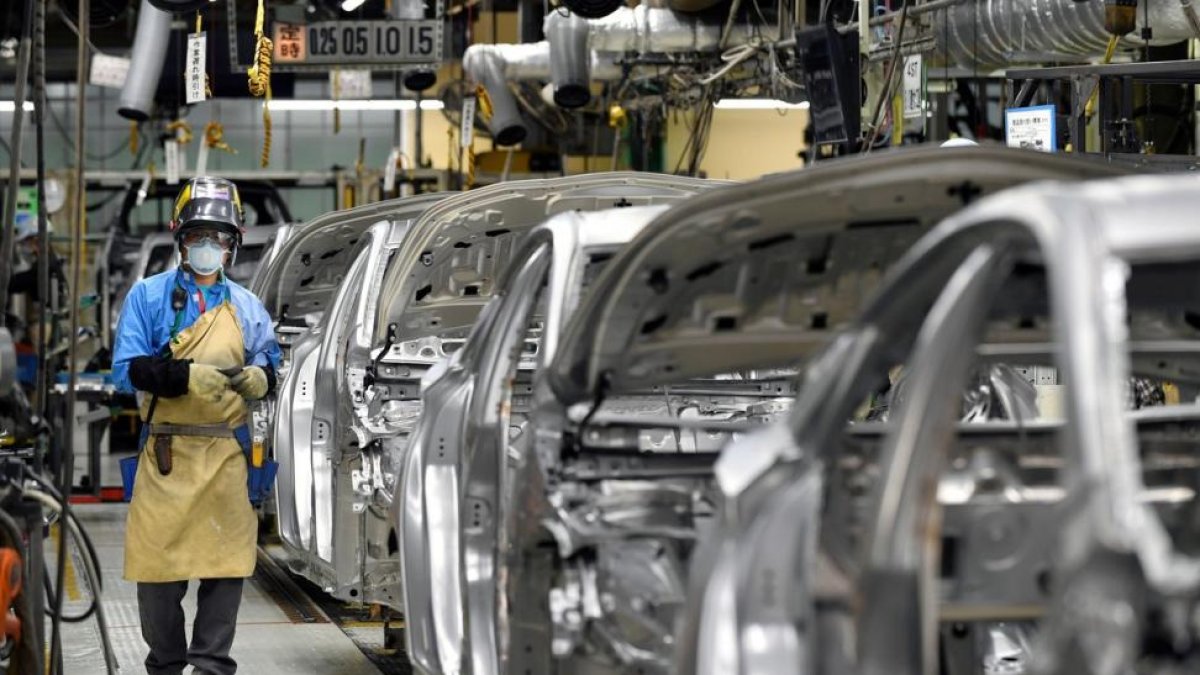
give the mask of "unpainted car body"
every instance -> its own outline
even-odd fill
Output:
[[[512,258],[522,236],[555,212],[677,200],[692,193],[695,180],[631,174],[612,174],[510,183],[438,199],[418,197],[404,227],[374,225],[360,236],[382,246],[375,254],[359,254],[350,268],[333,264],[340,251],[314,271],[317,260],[282,251],[280,269],[265,279],[267,307],[279,313],[281,337],[291,330],[289,362],[273,421],[274,443],[281,465],[277,497],[280,528],[289,551],[292,568],[340,598],[401,607],[398,536],[391,510],[406,440],[420,414],[420,383],[423,373],[461,345],[478,313],[494,292],[496,277]],[[331,228],[366,215],[356,210],[328,217]]]
[[[345,400],[345,350],[356,335],[370,335],[370,321],[378,298],[379,278],[414,221],[445,195],[421,195],[335,212],[310,221],[275,252],[273,264],[257,280],[256,289],[277,320],[276,333],[285,353],[277,395],[255,417],[279,464],[275,499],[276,523],[291,569],[342,600],[399,603],[399,566],[363,535],[363,524],[372,514],[354,510],[350,500],[337,499],[348,483],[356,457],[334,458],[331,448],[334,420],[345,420],[350,402]],[[335,504],[347,507],[349,512],[337,512]]]
[[[405,576],[405,610],[409,658],[425,672],[460,672],[465,657],[475,661],[472,672],[494,669],[495,641],[489,634],[496,608],[492,583],[495,514],[483,506],[494,502],[497,473],[490,460],[505,453],[505,445],[525,433],[533,373],[552,358],[563,324],[606,261],[666,206],[560,213],[528,234],[497,287],[497,292],[472,329],[463,348],[451,356],[440,371],[427,376],[421,401],[424,411],[410,440],[401,499],[397,502]],[[513,393],[506,403],[500,403],[504,391]]]
[[[495,549],[495,661],[463,672],[536,673],[668,672],[677,653],[695,645],[680,645],[671,632],[685,605],[690,560],[696,542],[721,516],[712,466],[723,443],[786,414],[796,369],[849,321],[893,261],[941,218],[980,196],[1040,177],[1070,179],[1119,173],[1111,167],[995,149],[922,150],[843,162],[712,191],[675,206],[647,227],[611,261],[568,323],[551,364],[534,382],[530,427],[507,448],[497,500],[468,504],[498,521]]]
[[[1144,176],[1072,186],[1052,182],[1002,193],[952,217],[908,252],[855,324],[825,351],[808,374],[791,420],[726,450],[717,467],[723,518],[696,561],[692,590],[677,665],[680,673],[875,673],[980,672],[979,631],[1001,621],[1040,622],[1031,660],[1006,666],[1049,673],[1188,672],[1197,668],[1195,623],[1165,618],[1192,615],[1200,589],[1200,564],[1196,560],[1195,404],[1130,411],[1130,375],[1172,381],[1190,401],[1199,392],[1195,285],[1200,277],[1200,239],[1191,223],[1197,205],[1195,177]],[[972,365],[997,361],[1056,365],[1064,383],[1062,421],[955,425],[956,398]],[[886,368],[907,362],[911,381],[890,425],[844,425],[854,407]],[[946,483],[969,484],[947,499]],[[764,578],[774,579],[769,595],[761,591]]]

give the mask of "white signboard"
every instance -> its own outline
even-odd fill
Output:
[[[914,54],[905,58],[903,76],[903,119],[921,118],[925,113],[924,96],[923,67],[921,54]]]
[[[383,191],[389,195],[395,188],[397,169],[396,165],[399,160],[399,148],[393,148],[389,154],[385,165],[384,182]]]
[[[476,109],[476,100],[475,96],[468,96],[463,101],[460,134],[461,147],[466,148],[471,147],[473,138],[475,113]]]
[[[123,87],[130,67],[130,60],[126,58],[108,55],[97,52],[92,56],[90,69],[89,82],[94,85],[119,89]]]
[[[359,69],[336,69],[330,72],[330,78],[331,92],[336,92],[337,99],[369,99],[372,95],[371,71]]]
[[[1045,152],[1056,152],[1056,108],[1052,105],[1030,107],[1006,109],[1005,114],[1005,138],[1008,147],[1027,149]]]
[[[206,101],[206,34],[202,32],[189,35],[187,41],[187,52],[185,68],[185,103],[190,104]]]
[[[167,185],[174,185],[178,184],[180,178],[179,165],[179,147],[177,141],[173,140],[166,140],[164,144],[166,179]]]

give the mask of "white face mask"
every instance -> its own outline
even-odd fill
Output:
[[[194,273],[204,276],[216,273],[222,269],[225,252],[219,244],[206,240],[199,244],[186,247],[188,263]]]

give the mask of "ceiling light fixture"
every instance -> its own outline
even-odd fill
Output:
[[[0,101],[0,113],[11,113],[15,111],[15,102],[11,101]],[[25,101],[23,105],[23,110],[27,112],[34,112],[34,106],[31,101]]]
[[[342,111],[411,111],[417,109],[417,101],[410,99],[382,100],[362,99],[349,99],[335,101],[331,99],[289,100],[280,99],[273,99],[268,104],[270,110],[284,112],[309,112],[332,111],[335,107]],[[441,100],[422,100],[419,105],[422,111],[441,110],[445,107]]]
[[[774,99],[751,98],[743,99],[733,99],[725,98],[717,101],[714,106],[719,109],[734,110],[755,110],[808,109],[810,104],[806,101],[797,103],[791,103]]]
[[[365,0],[343,0],[341,7],[342,11],[349,12],[356,10],[364,4]]]

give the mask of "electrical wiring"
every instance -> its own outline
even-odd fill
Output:
[[[754,56],[762,46],[762,41],[756,38],[745,44],[733,47],[721,54],[720,58],[724,65],[713,73],[698,80],[700,85],[708,85],[723,77],[735,68]]]
[[[889,71],[884,82],[884,89],[876,103],[875,109],[872,115],[872,134],[864,149],[864,153],[869,153],[877,138],[881,122],[881,114],[885,101],[891,97],[894,86],[903,38],[908,16],[909,2],[906,1],[900,12],[898,21],[899,25],[896,34]]]
[[[24,496],[40,503],[53,512],[58,514],[61,522],[66,520],[66,527],[60,530],[59,560],[61,566],[65,558],[65,552],[68,545],[67,531],[80,542],[85,542],[83,559],[85,572],[92,590],[95,617],[97,621],[105,660],[106,672],[110,675],[115,675],[119,670],[108,629],[107,619],[101,598],[102,592],[101,576],[94,549],[90,549],[90,541],[69,509],[64,507],[64,503],[46,492],[27,486],[22,491]],[[62,585],[59,584],[59,592],[54,594],[58,607],[62,605]],[[59,610],[55,620],[66,621],[64,614]],[[60,567],[58,577],[62,577],[62,568]]]

